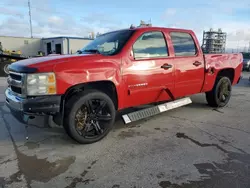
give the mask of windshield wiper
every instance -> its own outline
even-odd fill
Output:
[[[99,50],[97,49],[87,49],[82,51],[85,52],[96,53],[101,54]]]

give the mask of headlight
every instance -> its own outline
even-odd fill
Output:
[[[37,74],[28,74],[27,77],[27,94],[28,96],[45,95],[51,95],[56,94],[56,83],[55,74],[53,73],[39,73]]]

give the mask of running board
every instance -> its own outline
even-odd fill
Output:
[[[180,99],[170,102],[169,102],[152,107],[141,110],[127,114],[123,115],[122,117],[126,125],[127,124],[136,121],[153,116],[157,114],[159,114],[163,112],[168,111],[172,109],[174,109],[192,103],[191,99],[188,97]]]

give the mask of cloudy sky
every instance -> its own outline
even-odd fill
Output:
[[[202,31],[212,28],[216,29],[221,28],[228,33],[227,47],[236,49],[239,45],[240,49],[248,48],[250,40],[250,0],[209,0],[205,1],[199,0],[177,0],[175,1],[161,0],[148,1],[144,0],[128,0],[124,1],[116,0],[74,0],[70,1],[66,0],[31,0],[31,6],[34,37],[69,36],[86,36],[92,31],[101,33],[115,29],[126,28],[133,24],[138,25],[140,20],[151,21],[154,26],[173,27],[193,29],[197,34],[199,39],[202,40]],[[0,0],[0,35],[17,36],[30,36],[28,9],[27,0]]]

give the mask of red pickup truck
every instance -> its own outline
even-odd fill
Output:
[[[239,82],[243,64],[242,54],[214,54],[204,55],[193,31],[189,30],[152,27],[143,28],[132,28],[110,32],[99,36],[76,54],[72,55],[63,55],[42,57],[18,61],[8,67],[9,72],[8,81],[9,86],[5,93],[6,97],[6,103],[15,117],[20,121],[26,123],[37,115],[51,115],[57,123],[63,126],[70,137],[81,143],[93,143],[103,138],[111,129],[115,121],[116,112],[126,108],[149,104],[158,104],[163,101],[168,102],[150,109],[129,114],[123,116],[125,124],[164,111],[190,103],[190,94],[205,93],[208,104],[213,107],[224,107],[228,102],[231,95],[232,86]]]

